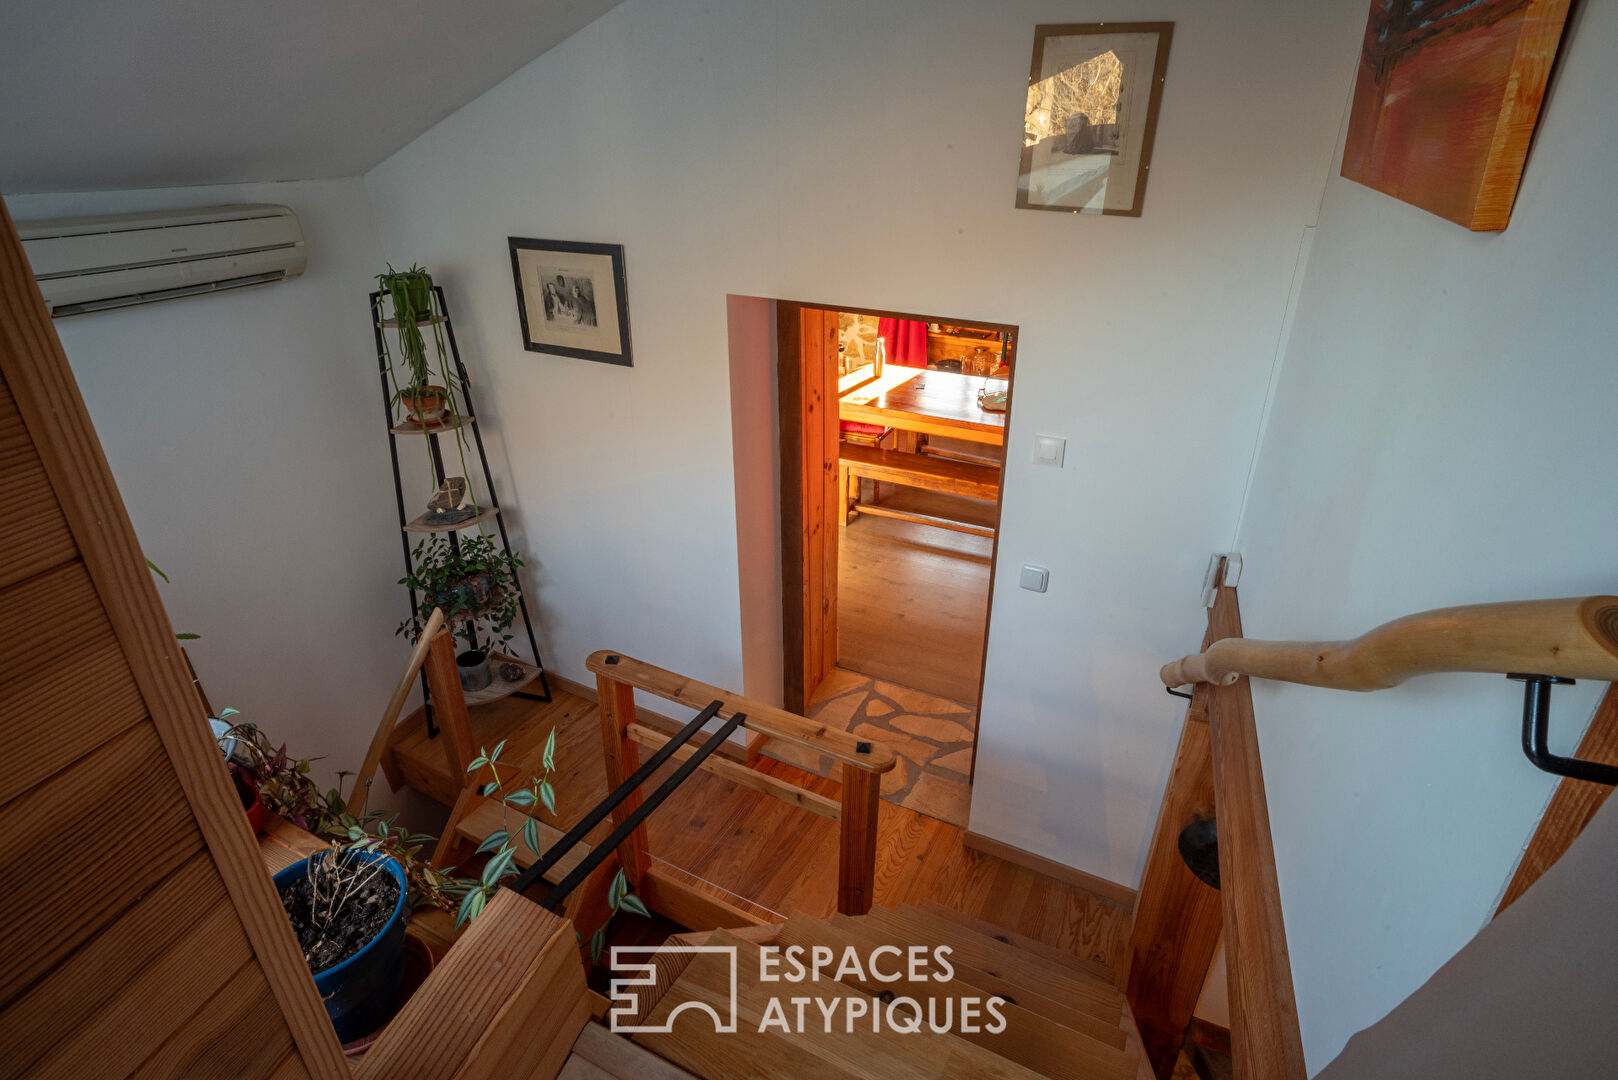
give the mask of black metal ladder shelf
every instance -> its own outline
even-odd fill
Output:
[[[394,320],[384,319],[382,292],[371,292],[369,298],[403,550],[408,575],[414,572],[411,534],[447,533],[452,549],[459,551],[458,532],[494,521],[504,550],[510,557],[511,548],[470,392],[470,381],[456,343],[452,318],[441,286],[433,285],[440,314],[417,324],[441,323],[453,361],[462,406],[459,416],[450,422],[423,425],[397,419],[394,414],[390,360],[383,333]],[[407,516],[400,467],[398,440],[401,435],[414,436],[425,434],[435,481],[441,485],[446,477],[439,435],[458,432],[462,429],[470,429],[489,502],[474,518],[451,525],[435,526]],[[552,695],[523,590],[518,582],[518,603],[537,674],[519,683],[514,690],[479,699],[477,695],[468,695],[468,704],[475,705],[511,695],[550,703]],[[434,720],[425,669],[420,674],[429,737],[436,737],[439,730]],[[413,587],[409,592],[412,619],[420,619],[420,602]],[[543,692],[535,695],[528,689],[537,680]],[[453,395],[456,388],[445,388]]]

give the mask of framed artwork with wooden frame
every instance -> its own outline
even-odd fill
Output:
[[[1023,141],[1016,202],[1017,208],[1130,216],[1141,215],[1174,23],[1145,23],[1043,24],[1036,26],[1025,111]]]
[[[623,246],[619,245],[508,237],[511,261],[524,346],[529,350],[632,367],[632,359]]]

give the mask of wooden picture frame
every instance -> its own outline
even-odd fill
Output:
[[[623,245],[508,237],[523,344],[527,350],[632,367],[632,358]]]
[[[1046,24],[1036,25],[1027,94],[1016,206],[1025,209],[1132,216],[1141,215],[1160,107],[1173,28],[1173,22]]]

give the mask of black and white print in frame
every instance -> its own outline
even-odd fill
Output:
[[[528,350],[628,366],[632,363],[623,245],[508,237],[523,339]]]

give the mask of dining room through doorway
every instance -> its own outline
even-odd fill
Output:
[[[902,763],[884,782],[884,798],[964,827],[969,803],[1000,505],[1001,475],[1017,330],[1007,325],[874,311],[779,304],[778,380],[782,446],[782,522],[788,704],[821,722],[893,746]]]

